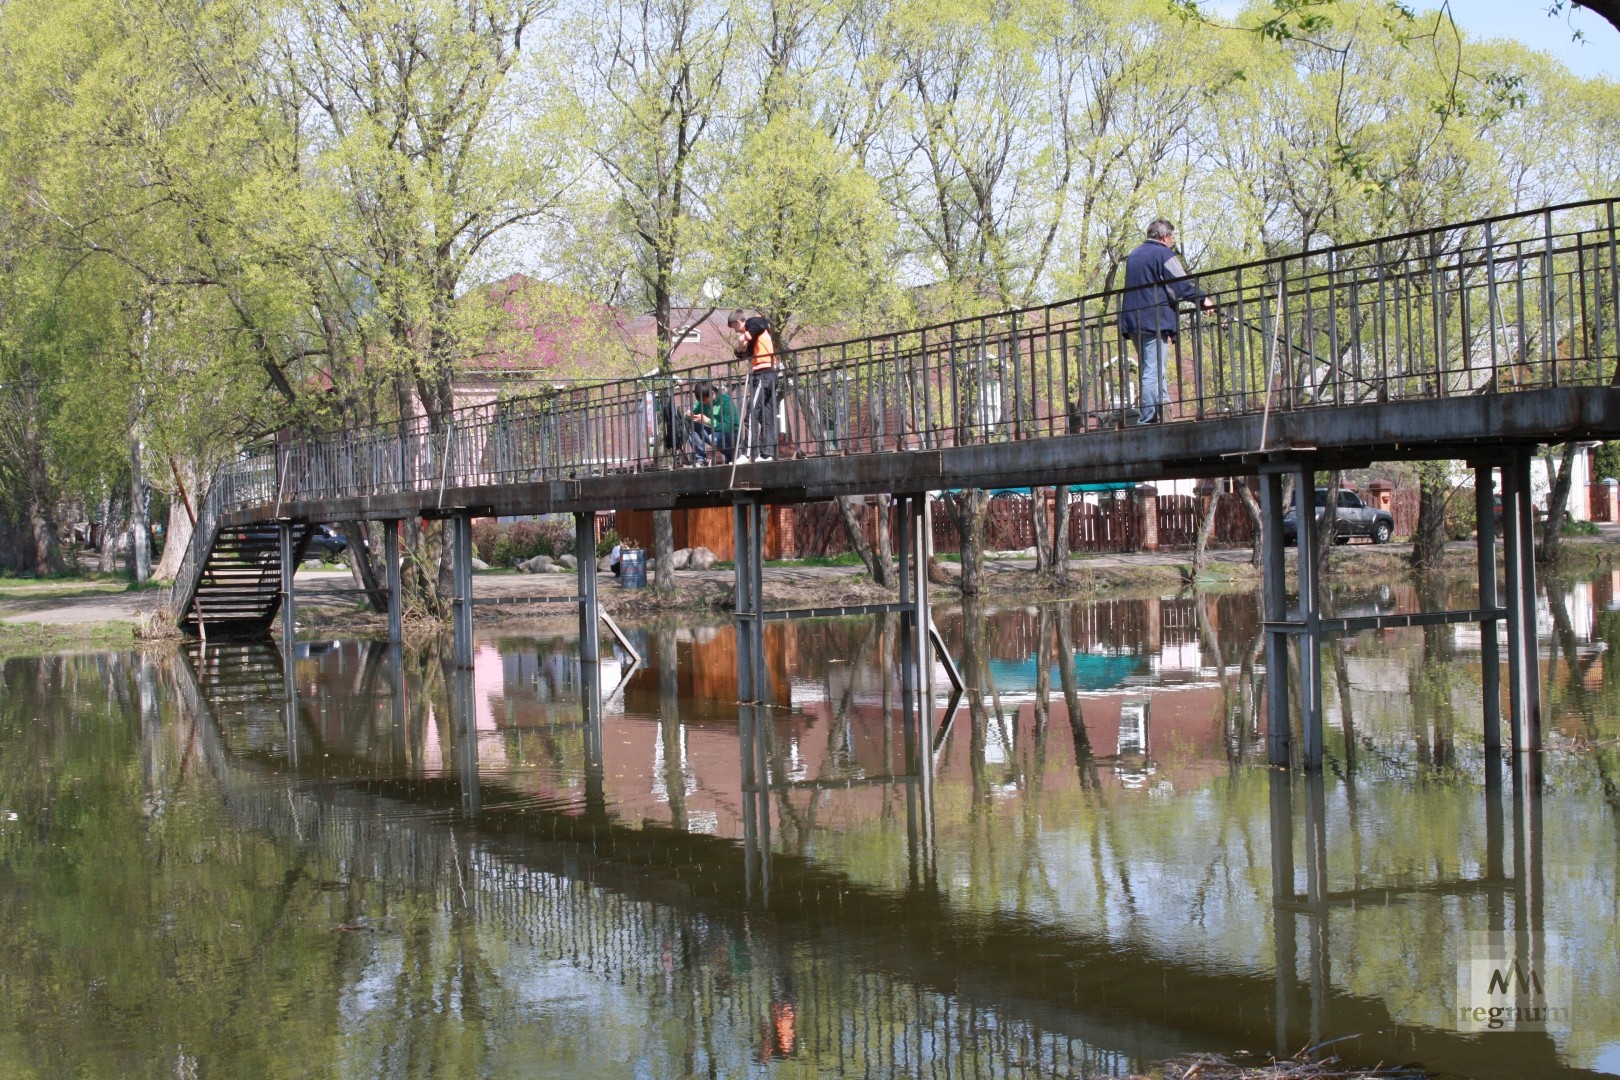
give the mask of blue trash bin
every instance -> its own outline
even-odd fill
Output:
[[[627,588],[646,588],[646,554],[644,549],[626,549],[621,551],[620,566],[620,585]]]

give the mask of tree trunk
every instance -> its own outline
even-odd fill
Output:
[[[1046,573],[1050,557],[1049,521],[1047,514],[1047,488],[1031,487],[1031,510],[1035,557],[1034,572],[1038,574]]]
[[[1447,540],[1445,520],[1448,490],[1442,467],[1436,468],[1420,467],[1419,494],[1419,514],[1413,537],[1413,547],[1409,564],[1421,572],[1436,569],[1441,565]],[[1438,466],[1442,463],[1425,463]]]
[[[1203,568],[1206,558],[1208,545],[1215,524],[1221,493],[1217,487],[1209,496],[1201,518],[1200,525],[1196,540],[1193,564],[1195,575]]]
[[[192,541],[194,528],[191,516],[186,507],[185,500],[177,493],[170,502],[162,555],[153,573],[154,577],[164,580],[172,580],[178,572],[181,562]]]
[[[888,586],[888,564],[886,558],[881,558],[868,541],[860,520],[855,499],[851,497],[839,496],[834,500],[843,523],[846,535],[852,549],[861,559],[874,583]]]
[[[440,520],[424,520],[412,517],[405,520],[402,540],[401,599],[402,609],[437,622],[448,615],[451,589],[440,590],[441,569],[448,565],[450,545],[444,543],[444,526]]]
[[[132,426],[130,437],[131,478],[130,483],[130,529],[131,545],[130,568],[137,586],[144,586],[150,577],[149,508],[145,487],[143,465],[143,447],[138,428]]]
[[[44,575],[59,573],[64,567],[59,537],[54,518],[55,509],[49,474],[41,443],[37,440],[29,447],[28,508],[28,523],[31,536],[31,562],[34,573]]]
[[[876,539],[877,567],[883,572],[881,577],[874,573],[873,579],[876,584],[887,587],[893,587],[896,583],[893,576],[893,547],[890,523],[892,500],[891,496],[879,493],[874,500],[874,532]]]
[[[1547,512],[1536,554],[1537,561],[1544,564],[1550,564],[1557,561],[1561,552],[1562,534],[1572,482],[1574,457],[1577,451],[1576,442],[1566,442],[1563,447],[1558,463],[1556,474],[1548,500]],[[1546,459],[1551,466],[1552,459],[1550,448]]]
[[[352,522],[337,524],[337,531],[345,538],[347,545],[345,553],[352,577],[358,587],[365,595],[368,603],[374,612],[381,613],[386,612],[388,603],[386,590],[379,584],[371,558],[371,530],[366,522]]]
[[[960,588],[963,596],[977,596],[980,592],[983,561],[985,507],[987,500],[983,491],[977,488],[967,488],[944,500],[959,535],[960,571]]]
[[[114,573],[117,568],[117,558],[120,545],[120,538],[125,535],[127,527],[123,519],[122,501],[109,493],[103,495],[102,506],[100,540],[100,549],[98,561],[98,570],[103,573]]]
[[[1246,482],[1240,482],[1239,491],[1243,504],[1250,517],[1253,531],[1250,565],[1258,568],[1262,563],[1262,554],[1264,533],[1262,512],[1253,492]]]
[[[654,589],[661,594],[672,594],[675,587],[674,564],[673,516],[670,510],[656,510],[653,515],[653,544],[652,557],[655,563]]]
[[[1060,585],[1066,585],[1068,581],[1070,550],[1070,493],[1067,485],[1060,485],[1056,489],[1051,555],[1049,565],[1055,581]]]
[[[1342,483],[1342,470],[1335,469],[1330,472],[1323,515],[1318,524],[1316,539],[1317,567],[1319,574],[1325,574],[1329,571],[1337,536],[1337,494]],[[1299,506],[1303,507],[1314,503],[1314,491],[1301,496]]]

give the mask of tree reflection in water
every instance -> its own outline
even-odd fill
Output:
[[[919,732],[901,728],[896,623],[871,618],[774,630],[771,703],[741,730],[725,631],[653,630],[644,669],[616,696],[612,668],[579,669],[566,637],[481,642],[472,679],[444,669],[441,655],[347,642],[300,646],[289,703],[276,650],[8,661],[0,709],[0,948],[8,958],[0,1041],[63,1073],[151,1075],[208,1066],[220,1074],[738,1075],[757,1068],[884,1075],[1119,1075],[1175,1048],[1283,1047],[1354,1034],[1334,1050],[1353,1060],[1430,1060],[1467,1075],[1546,1075],[1589,1066],[1620,1033],[1610,898],[1620,879],[1612,802],[1616,704],[1609,658],[1620,628],[1595,585],[1549,588],[1549,791],[1482,785],[1479,734],[1466,707],[1427,713],[1444,665],[1464,701],[1478,656],[1462,633],[1393,632],[1334,643],[1334,698],[1343,744],[1330,741],[1327,773],[1304,779],[1259,766],[1258,624],[1250,597],[1207,594],[940,616],[971,684],[963,731],[946,734],[935,762]],[[1446,1025],[1447,984],[1473,927],[1564,940],[1527,961],[1563,963],[1592,1004],[1581,1029],[1563,1037],[1467,1038]],[[1151,699],[1154,784],[1131,789],[1112,767],[1122,698]],[[758,827],[744,843],[749,745],[761,747]]]

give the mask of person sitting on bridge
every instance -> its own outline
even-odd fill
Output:
[[[777,440],[776,408],[778,344],[767,319],[759,315],[749,317],[739,308],[731,313],[727,323],[737,336],[734,352],[739,359],[746,359],[750,365],[745,407],[743,445],[735,460],[739,463],[770,460],[774,457]]]
[[[721,390],[710,380],[702,380],[695,387],[696,400],[689,414],[690,424],[689,446],[696,464],[725,463],[735,448],[738,419],[736,408],[728,394]]]
[[[1146,240],[1127,257],[1124,287],[1120,305],[1120,330],[1134,342],[1140,361],[1141,392],[1138,424],[1160,423],[1169,403],[1166,368],[1178,330],[1177,303],[1201,300],[1206,311],[1214,311],[1214,301],[1199,290],[1189,276],[1175,247],[1175,231],[1172,222],[1162,218],[1152,221],[1146,229]]]

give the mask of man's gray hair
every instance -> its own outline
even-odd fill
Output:
[[[1160,218],[1151,222],[1146,229],[1146,237],[1151,240],[1161,240],[1174,234],[1175,230],[1173,223],[1166,219]]]

